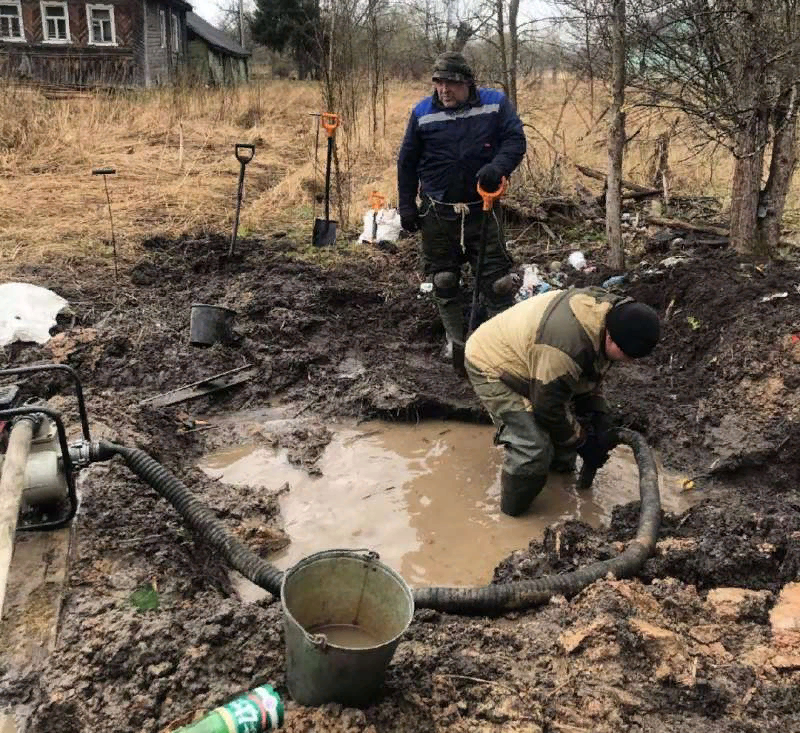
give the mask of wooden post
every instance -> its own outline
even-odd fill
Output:
[[[14,544],[14,540],[28,457],[35,427],[33,419],[25,418],[17,421],[12,428],[0,478],[0,619],[2,614]]]

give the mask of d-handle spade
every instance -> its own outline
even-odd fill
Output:
[[[234,255],[238,231],[241,203],[242,201],[245,170],[246,165],[253,159],[255,152],[255,145],[251,144],[237,143],[235,146],[235,155],[240,164],[236,209],[234,222],[228,254],[229,258]]]
[[[369,204],[373,210],[372,229],[372,243],[377,243],[377,219],[378,211],[386,204],[386,197],[377,191],[373,190],[369,197]]]
[[[481,228],[478,257],[474,274],[473,295],[467,336],[471,335],[476,326],[480,285],[487,243],[489,221],[491,217],[494,202],[504,194],[507,188],[507,179],[503,177],[497,190],[493,192],[486,192],[478,183],[477,190],[483,201],[483,216]]]
[[[331,166],[333,156],[335,132],[340,123],[338,115],[330,113],[323,113],[319,118],[327,134],[327,149],[324,209],[324,219],[317,218],[314,223],[312,238],[313,245],[319,247],[331,245],[336,241],[336,221],[330,219],[330,188]]]
[[[117,254],[113,223],[113,218],[111,206],[110,196],[107,183],[107,175],[116,175],[116,169],[109,167],[104,167],[102,168],[96,168],[92,170],[92,175],[103,175],[105,191],[107,199],[110,223],[114,267],[115,281],[116,282],[118,276],[117,261]]]

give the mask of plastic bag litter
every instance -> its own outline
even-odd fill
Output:
[[[368,209],[363,218],[364,228],[360,237],[360,242],[374,243],[384,241],[394,242],[398,241],[401,228],[401,222],[399,214],[396,209],[381,208],[377,212],[377,234],[373,239],[373,227],[375,212],[373,209]]]
[[[523,266],[523,276],[522,283],[517,293],[516,298],[517,302],[527,299],[536,293],[538,288],[543,281],[539,273],[538,265],[532,264],[527,264]]]
[[[580,251],[573,251],[568,257],[568,262],[573,268],[577,270],[581,270],[585,268],[587,263],[584,254]]]
[[[17,341],[44,344],[50,339],[50,330],[56,323],[56,316],[68,304],[67,300],[48,289],[28,283],[13,282],[0,284],[0,347]]]

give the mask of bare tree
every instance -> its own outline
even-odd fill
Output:
[[[800,75],[799,0],[632,0],[632,21],[629,27],[630,50],[637,72],[630,82],[646,94],[652,105],[680,110],[691,116],[709,141],[727,146],[735,158],[731,197],[731,242],[739,252],[773,252],[777,246],[787,193],[797,162],[797,91]],[[770,170],[764,183],[763,179],[765,164]]]
[[[606,197],[606,233],[610,249],[609,262],[611,267],[620,270],[624,269],[624,253],[621,229],[621,190],[623,155],[625,140],[625,114],[623,106],[625,100],[626,66],[625,31],[625,0],[611,0],[612,10],[611,26],[612,30],[612,101],[610,111],[611,122],[608,135],[608,171]]]

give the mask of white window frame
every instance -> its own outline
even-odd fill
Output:
[[[171,13],[172,37],[172,51],[177,54],[180,53],[180,38],[179,29],[180,29],[178,16],[175,12]]]
[[[0,4],[7,5],[16,6],[17,12],[17,17],[19,22],[20,36],[0,36],[0,40],[4,42],[25,42],[25,32],[23,19],[21,11],[21,0],[0,0]],[[2,16],[5,17],[13,17],[11,16]]]
[[[43,43],[58,44],[67,44],[71,43],[71,36],[69,18],[69,8],[67,2],[58,0],[41,0],[40,5],[42,26],[43,38]],[[47,19],[45,11],[46,7],[61,7],[64,11],[65,28],[66,32],[66,38],[62,39],[58,38],[50,38],[48,34],[47,25]]]
[[[160,48],[165,49],[167,45],[167,33],[166,12],[162,7],[159,11],[160,35],[161,43]]]
[[[107,4],[87,4],[86,5],[88,34],[88,44],[95,46],[114,46],[118,45],[116,35],[114,6]],[[109,10],[112,41],[97,41],[93,39],[93,23],[92,10]]]

